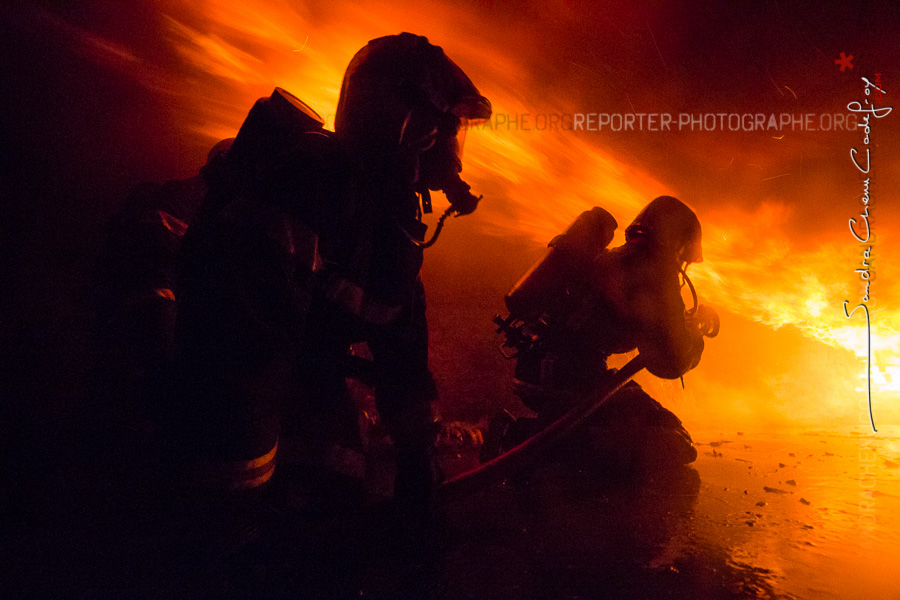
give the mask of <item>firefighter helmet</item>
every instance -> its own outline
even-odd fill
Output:
[[[335,130],[341,136],[358,142],[396,145],[402,138],[411,139],[410,127],[415,127],[419,121],[431,121],[426,125],[432,130],[442,125],[441,116],[452,115],[459,119],[472,120],[485,120],[491,116],[491,105],[466,75],[440,48],[429,43],[427,38],[407,33],[373,39],[352,58],[344,77],[335,119]]]
[[[465,73],[437,46],[433,45],[424,37],[406,33],[373,39],[353,57],[344,76],[335,118],[335,131],[347,148],[365,164],[378,168],[385,167],[385,159],[415,165],[411,177],[423,187],[434,190],[452,188],[462,167],[461,154],[467,124],[487,120],[491,114],[491,103],[480,93]]]
[[[626,241],[631,241],[640,237],[649,238],[662,248],[674,252],[680,263],[689,263],[702,262],[701,227],[699,220],[693,210],[676,198],[669,196],[661,196],[650,202],[637,216],[625,231]]]

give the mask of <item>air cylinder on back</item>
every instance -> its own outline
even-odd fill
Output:
[[[536,319],[546,312],[548,308],[565,290],[572,277],[577,277],[612,240],[617,223],[614,217],[603,208],[595,207],[580,214],[564,233],[554,238],[543,258],[533,265],[506,296],[505,301],[511,317],[526,322]]]

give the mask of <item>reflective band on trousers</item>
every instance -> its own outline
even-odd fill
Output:
[[[265,454],[255,459],[236,461],[204,461],[199,465],[196,473],[197,481],[203,488],[223,489],[235,491],[253,489],[265,483],[272,477],[275,467],[275,458],[278,445],[277,440],[272,449]]]

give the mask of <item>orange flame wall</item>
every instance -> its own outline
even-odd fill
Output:
[[[187,3],[159,0],[147,20],[161,44],[157,54],[143,53],[124,41],[83,32],[84,52],[144,82],[149,93],[162,97],[197,161],[216,140],[233,135],[254,100],[279,85],[301,97],[332,124],[343,71],[353,54],[371,38],[406,30],[427,36],[463,67],[506,121],[467,132],[464,175],[485,198],[477,214],[462,222],[481,236],[516,236],[535,249],[561,231],[581,210],[602,204],[624,225],[651,198],[665,194],[677,195],[695,207],[704,225],[704,263],[690,270],[702,298],[722,312],[723,334],[709,343],[702,367],[688,376],[686,392],[677,384],[648,382],[663,399],[698,419],[760,418],[768,422],[856,420],[865,390],[866,329],[861,318],[845,319],[841,306],[845,299],[854,307],[863,294],[857,273],[863,248],[851,238],[845,222],[860,212],[861,183],[846,153],[861,138],[857,132],[625,133],[536,130],[535,115],[605,112],[660,112],[686,106],[668,99],[680,95],[678,67],[685,54],[669,54],[675,45],[650,14],[613,13],[605,30],[645,36],[641,43],[664,75],[633,90],[621,83],[622,72],[642,64],[622,50],[615,65],[600,59],[585,65],[567,59],[577,42],[565,41],[567,26],[583,33],[575,3],[549,2],[533,5],[525,18],[490,11],[494,3],[475,3],[454,7],[434,2],[358,5],[350,2],[312,3],[215,0]],[[876,417],[881,423],[900,423],[896,402],[900,388],[900,316],[895,256],[897,224],[876,191],[877,231],[874,266],[879,276],[871,289],[872,378]],[[840,112],[847,102],[858,98],[861,86],[848,81],[832,96],[771,75],[773,92],[759,100],[767,112]],[[884,152],[881,164],[882,191],[896,174],[896,162]],[[900,144],[886,124],[880,133],[884,148]],[[531,129],[507,123],[515,115],[530,115]],[[716,87],[703,91],[710,107],[716,98]],[[522,273],[509,272],[510,283]]]

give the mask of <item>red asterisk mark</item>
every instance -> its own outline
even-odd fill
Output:
[[[851,61],[853,60],[854,56],[852,55],[847,56],[844,52],[840,52],[840,58],[834,61],[836,65],[840,65],[840,71],[844,72],[846,68],[853,69],[854,67]]]

